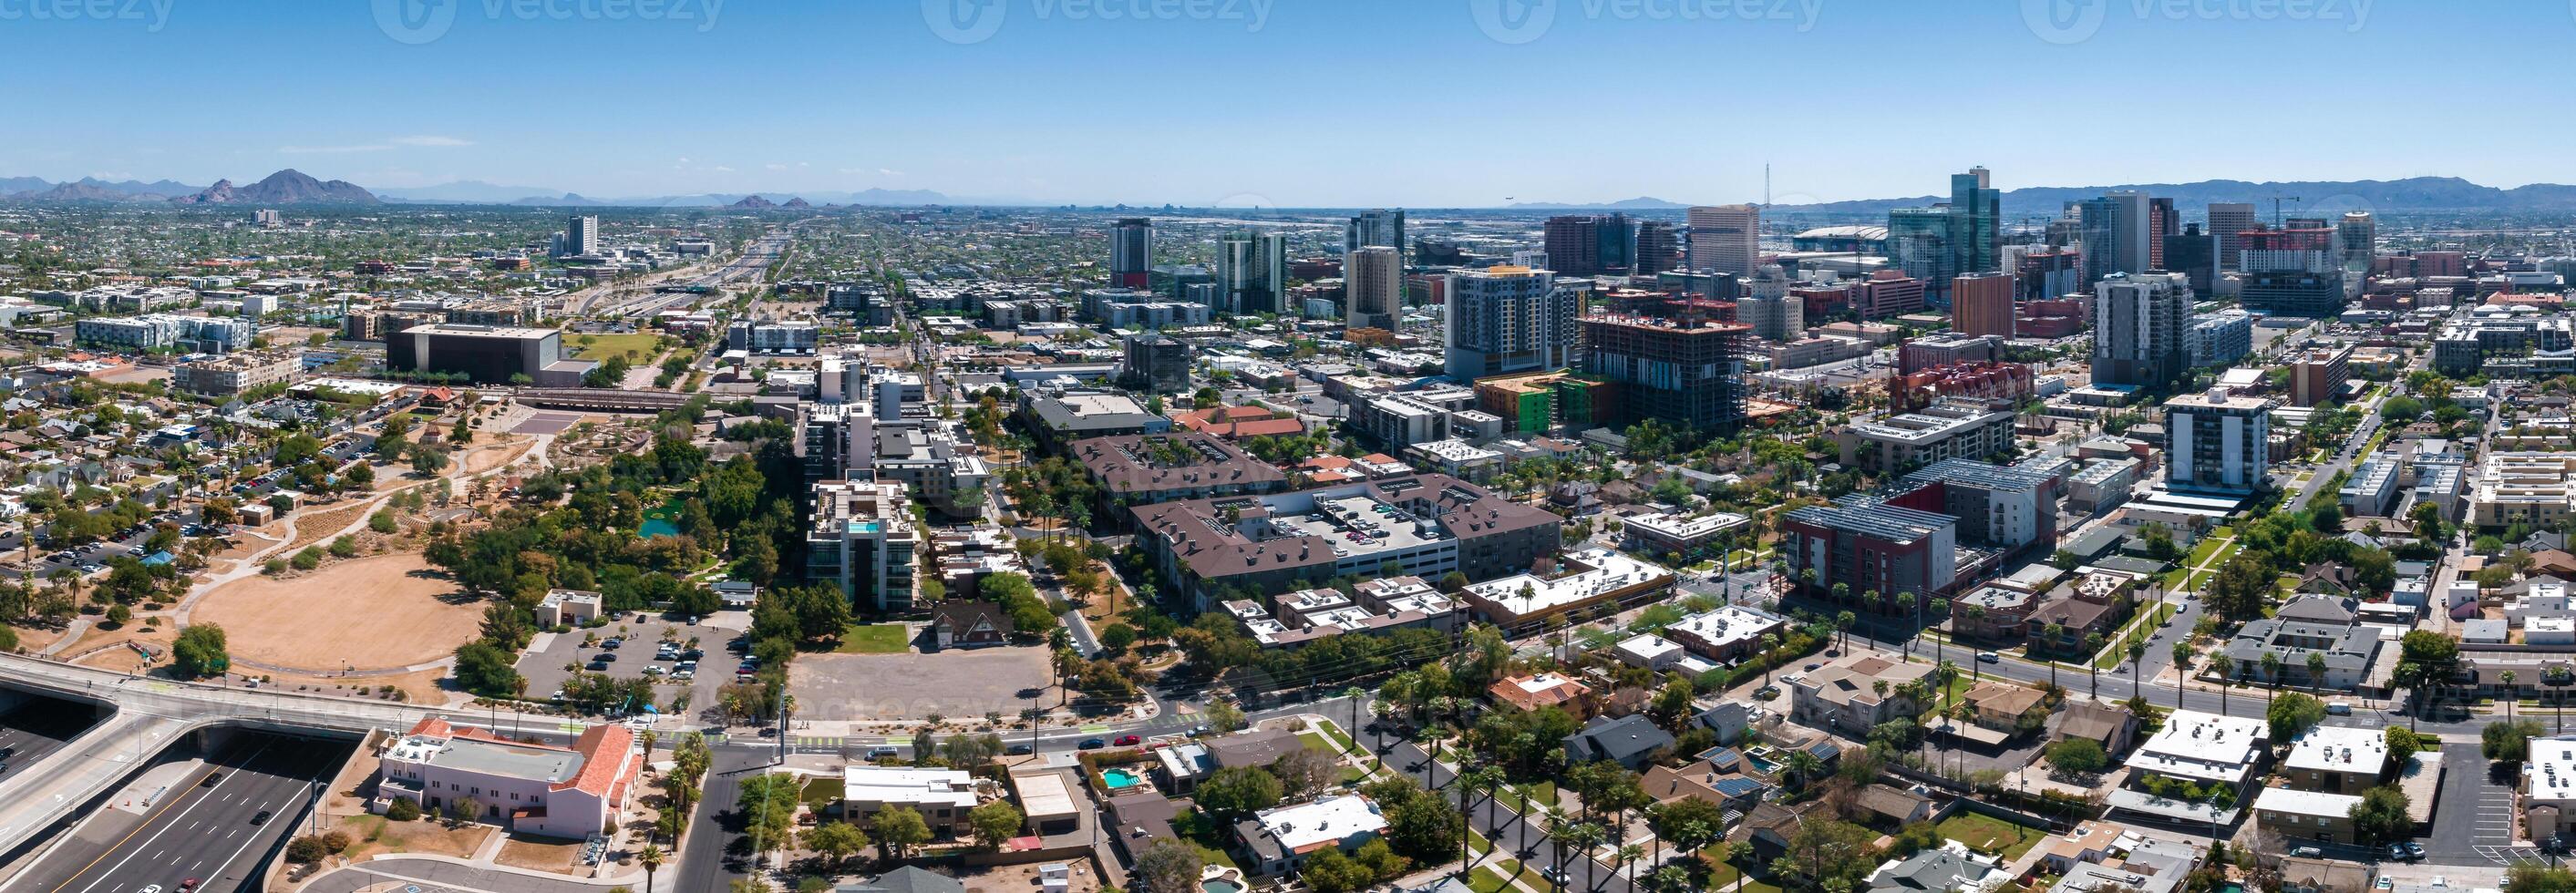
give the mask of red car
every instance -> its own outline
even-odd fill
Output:
[[[1130,746],[1137,745],[1141,740],[1139,736],[1132,734],[1117,737],[1114,742],[1114,746]]]

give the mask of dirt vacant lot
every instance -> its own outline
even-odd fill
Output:
[[[208,595],[192,612],[192,622],[212,622],[224,628],[231,653],[241,659],[279,666],[317,670],[397,668],[437,660],[477,635],[483,604],[454,598],[456,584],[432,570],[418,554],[393,554],[334,563],[314,573],[283,580],[260,576],[234,581]]]

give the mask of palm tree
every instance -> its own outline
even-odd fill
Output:
[[[2305,664],[2308,672],[2307,681],[2310,688],[2317,690],[2323,690],[2325,681],[2327,666],[2327,660],[2321,652],[2311,651],[2306,657]]]
[[[2133,686],[2133,700],[2141,698],[2142,673],[2142,660],[2149,647],[2145,638],[2133,638],[2128,644],[2126,649]]]
[[[1777,632],[1763,634],[1762,638],[1763,648],[1763,653],[1760,658],[1764,664],[1764,684],[1766,688],[1771,686],[1771,662],[1767,657],[1774,649],[1778,648],[1781,640]]]
[[[2511,670],[2505,670],[2500,673],[2498,678],[2507,690],[2506,695],[2508,711],[2508,723],[2509,725],[2515,720],[2513,715],[2515,704],[2519,701],[2518,692],[2513,690],[2517,674]]]
[[[2188,665],[2195,652],[2187,639],[2173,643],[2171,650],[2171,657],[2177,673],[2177,693],[2175,709],[2181,710],[2182,692],[2189,678]]]
[[[2564,721],[2565,689],[2572,681],[2576,681],[2576,673],[2572,673],[2567,666],[2551,666],[2544,671],[2544,684],[2561,689],[2554,699],[2556,709],[2558,732],[2564,734]]]
[[[2050,651],[2054,651],[2057,644],[2065,634],[2065,628],[2061,622],[2051,622],[2044,625],[2043,635],[2047,639]],[[2053,690],[2058,688],[2058,662],[2052,655],[2047,661],[2050,672],[2050,682],[2049,687]]]
[[[2267,651],[2261,656],[2260,664],[2270,684],[2267,694],[2266,706],[2267,711],[2276,696],[2280,681],[2283,664],[2277,653]]]
[[[2227,692],[2233,685],[2233,675],[2236,662],[2223,652],[2212,654],[2211,667],[2221,680],[2222,715],[2227,715]]]
[[[2105,642],[2104,636],[2098,632],[2086,634],[2085,645],[2085,652],[2090,683],[2090,696],[2098,699],[2098,680],[2099,670],[2097,657]]]
[[[1645,854],[1644,848],[1635,844],[1623,844],[1616,851],[1616,857],[1621,867],[1617,874],[1624,877],[1628,875],[1628,869],[1634,862]]]
[[[1933,618],[1946,618],[1951,610],[1951,601],[1945,598],[1934,598],[1931,603],[1930,609]],[[1947,638],[1945,630],[1944,635],[1935,638],[1936,650],[1936,665],[1942,662],[1943,649]],[[1940,622],[1936,619],[1934,625]]]
[[[1802,789],[1812,782],[1817,774],[1821,773],[1823,768],[1821,759],[1805,748],[1791,752],[1786,761],[1786,765],[1794,776],[1798,777],[1798,785]]]
[[[1844,610],[1836,615],[1834,623],[1841,640],[1838,650],[1847,652],[1849,632],[1856,623],[1857,619],[1855,612]]]
[[[647,882],[646,893],[652,893],[654,886],[654,875],[667,859],[667,854],[656,845],[650,842],[636,854],[636,858],[647,874]]]
[[[1345,689],[1342,694],[1349,704],[1350,727],[1344,731],[1349,734],[1350,746],[1346,749],[1346,753],[1357,750],[1356,738],[1359,727],[1358,718],[1359,707],[1368,692],[1357,686],[1352,686]]]

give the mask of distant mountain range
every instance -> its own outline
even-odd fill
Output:
[[[2034,187],[2005,191],[2001,198],[2002,212],[2008,217],[2058,215],[2067,202],[2099,196],[2110,190],[2132,190],[2170,199],[2189,217],[2214,202],[2245,202],[2257,205],[2258,217],[2270,218],[2274,196],[2298,196],[2299,200],[2283,202],[2285,212],[2366,210],[2383,213],[2576,211],[2576,185],[2535,184],[2507,189],[2481,185],[2454,177],[2418,177],[2397,180],[2254,182],[2231,180],[2079,187]],[[1803,205],[1776,205],[1766,210],[1776,213],[1878,215],[1899,207],[1922,207],[1946,201],[1947,196],[1874,199]]]
[[[33,177],[0,177],[0,201],[63,204],[286,205],[473,204],[552,208],[595,207],[666,208],[784,208],[964,206],[1019,207],[1070,207],[1009,197],[951,196],[929,190],[773,191],[760,194],[710,193],[594,198],[560,190],[469,181],[374,191],[340,180],[323,181],[289,168],[245,187],[226,180],[204,188],[171,181],[108,181],[92,178],[60,183]],[[2251,202],[2268,217],[2274,196],[2299,196],[2283,208],[2290,212],[2329,213],[2358,209],[2387,213],[2442,213],[2576,212],[2576,185],[2538,184],[2502,189],[2451,177],[2418,177],[2396,180],[2257,182],[2234,180],[2073,187],[2031,187],[2003,192],[2001,208],[2007,217],[2056,216],[2067,202],[2098,196],[2109,190],[2135,190],[2170,199],[2191,217],[2213,202]],[[1772,214],[1879,216],[1894,208],[1926,206],[1947,200],[1941,195],[1770,206]],[[1660,211],[1685,209],[1689,204],[1647,196],[1603,203],[1516,202],[1496,211]]]
[[[166,180],[148,183],[134,180],[108,181],[92,178],[60,183],[54,183],[31,177],[0,178],[0,197],[8,200],[53,203],[90,203],[159,202],[172,196],[195,193],[201,188]]]

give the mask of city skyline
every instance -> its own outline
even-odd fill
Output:
[[[2498,144],[2452,128],[2397,128],[2326,154],[2303,128],[2232,126],[2204,97],[2246,79],[2305,77],[2335,57],[2393,60],[2337,76],[2352,89],[2276,96],[2266,114],[2331,121],[2371,104],[2438,103],[2485,89],[2475,72],[2408,62],[2417,35],[2437,30],[2576,31],[2566,8],[2356,4],[2265,20],[2220,3],[2175,18],[2160,5],[2080,4],[2066,23],[2009,3],[1932,10],[1885,3],[1760,4],[1757,16],[1709,17],[1706,4],[1471,2],[1397,5],[930,0],[930,4],[673,3],[647,15],[613,2],[386,0],[329,14],[141,5],[98,18],[19,17],[0,42],[28,60],[124,59],[13,100],[21,118],[67,125],[0,151],[0,176],[242,182],[288,166],[386,191],[472,181],[597,197],[928,189],[956,201],[1259,207],[1496,207],[1523,201],[1595,205],[1645,195],[1685,205],[1761,202],[1783,205],[1940,194],[1947,175],[1977,164],[1996,171],[1997,188],[2245,179],[2390,179],[2436,173],[2501,187],[2563,179],[2543,148],[2564,124],[2536,120],[2537,138]],[[2049,86],[2100,78],[2152,84],[2120,104],[2123,118],[2177,121],[2170,137],[2085,142],[2085,152],[1990,120],[2028,120]],[[1654,141],[1460,140],[1497,111],[1617,125],[1643,115],[1659,119]],[[1297,110],[1369,90],[1387,90],[1386,121],[1365,164],[1352,162],[1342,119],[1307,121]],[[1685,114],[1714,78],[1808,111]],[[1823,120],[1909,128],[1930,151],[1891,152],[1883,141],[1833,139]],[[1936,107],[1890,101],[1867,84],[1956,83]],[[2137,63],[2178,45],[2233,63],[2140,73]],[[293,46],[261,64],[241,64],[246,44]],[[1538,76],[1590,57],[1592,78]],[[1262,83],[1274,101],[1245,103],[1238,89]],[[1603,103],[1600,80],[1619,83],[1621,102]],[[1921,54],[1936,41],[1967,52]],[[944,2],[972,15],[932,14]]]

